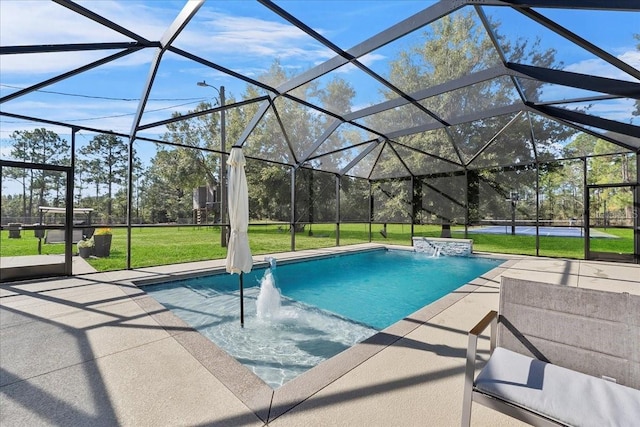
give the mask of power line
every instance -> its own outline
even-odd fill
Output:
[[[116,118],[121,117],[132,116],[137,113],[124,113],[124,114],[96,117],[92,118],[74,119],[68,119],[65,121],[73,122],[88,121],[101,119]],[[194,104],[197,102],[189,102],[187,103],[179,104],[161,108],[155,109],[145,110],[144,113],[148,113],[166,110],[187,105]],[[202,101],[200,98],[198,102]]]
[[[61,122],[75,122],[90,121],[104,119],[132,116],[137,113],[125,113],[123,114],[114,115],[108,116],[103,116],[87,118],[77,119],[65,119]],[[145,113],[149,113],[154,112],[170,109],[187,105],[195,104],[197,102],[189,102],[187,103],[179,104],[161,108],[155,109],[145,110]],[[18,121],[0,120],[0,123],[10,123],[14,124],[21,123],[25,123],[22,121]],[[203,99],[198,98],[197,98],[199,103]]]
[[[122,98],[108,97],[78,94],[61,92],[45,90],[37,90],[34,92],[37,92],[67,96],[84,98],[95,99],[111,100],[120,101],[135,102],[140,101],[140,98]],[[184,101],[203,100],[202,96],[197,98],[157,98],[149,99],[149,101]],[[21,87],[10,85],[4,84],[0,84],[0,87],[3,87],[21,90],[26,89]]]

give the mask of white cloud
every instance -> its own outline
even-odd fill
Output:
[[[640,69],[640,51],[638,50],[632,50],[626,52],[619,56],[618,57],[618,58],[632,66],[637,69]]]
[[[190,26],[178,37],[176,45],[198,52],[202,52],[203,56],[219,55],[227,61],[231,58],[243,57],[245,60],[258,58],[269,63],[275,58],[283,60],[288,59],[294,59],[301,62],[315,61],[319,58],[325,59],[335,56],[333,52],[321,45],[299,29],[292,25],[252,17],[234,16],[226,14],[205,11],[195,18],[199,25]],[[216,58],[211,59],[216,63]]]
[[[330,58],[335,54],[292,25],[271,20],[212,12],[204,6],[176,40],[175,45],[190,52],[238,71],[249,66],[264,69],[276,58],[283,60],[283,65],[305,67]],[[126,37],[52,2],[19,0],[1,0],[0,5],[0,32],[3,46],[131,41]],[[179,12],[183,4],[169,2],[155,3],[100,1],[85,1],[83,6],[132,31],[151,40],[159,40]],[[117,51],[85,51],[22,55],[8,55],[3,57],[2,70],[6,77],[11,73],[26,75],[66,72]],[[148,49],[104,66],[106,67],[148,64],[156,49]]]
[[[1,0],[0,5],[0,17],[2,44],[7,46],[18,45],[103,42],[132,41],[128,37],[55,3],[38,0]],[[149,7],[143,3],[132,1],[122,2],[93,0],[82,2],[84,7],[141,36],[152,40],[160,38],[180,9],[168,10],[161,7]]]
[[[373,53],[369,53],[359,58],[359,62],[368,67],[372,68],[373,64],[377,62],[386,60],[388,58],[384,55]],[[349,73],[354,71],[358,68],[354,65],[350,63],[340,68],[335,72],[342,73]]]
[[[24,54],[7,56],[2,58],[2,72],[7,74],[12,73],[24,75],[59,73],[70,71],[117,52],[117,51],[95,51],[91,52],[72,52],[37,54]],[[140,52],[135,53],[111,63],[107,66],[111,67],[116,66],[120,67],[144,64],[149,62],[153,53],[148,50],[145,55]]]
[[[605,61],[599,58],[595,58],[585,60],[566,66],[564,70],[572,72],[623,80],[638,82],[638,80],[628,74]],[[640,69],[640,51],[636,50],[629,50],[617,56],[617,58],[637,69]]]
[[[384,61],[388,58],[384,55],[372,53],[370,53],[361,57],[359,60],[362,64],[369,67],[373,65],[373,63],[381,61]]]
[[[12,147],[7,143],[7,145],[4,144],[4,141],[0,147],[0,158],[4,159],[8,159],[12,156],[10,154]]]
[[[606,118],[624,123],[629,123],[633,118],[633,112],[635,108],[635,101],[630,99],[615,99],[604,101],[595,101],[591,103],[579,104],[571,104],[563,108],[588,108],[587,114]],[[599,58],[595,58],[582,61],[566,66],[564,70],[591,75],[629,81],[638,82],[638,80],[617,68]],[[555,99],[568,99],[598,94],[577,89],[555,85],[545,85],[544,94],[544,100]],[[628,50],[617,56],[621,60],[635,68],[640,70],[640,51],[634,50]]]
[[[599,58],[594,58],[567,65],[564,69],[566,71],[627,81],[638,82],[638,80],[621,70],[608,63]],[[575,88],[566,86],[545,84],[543,87],[543,92],[542,101],[570,99],[591,96],[598,96],[600,93]],[[640,51],[634,50],[628,50],[617,56],[619,59],[637,69],[640,69]],[[624,109],[626,117],[623,121],[627,121],[631,114],[632,106]],[[620,101],[621,105],[631,104],[629,101]]]
[[[119,42],[132,40],[123,35],[54,3],[42,1],[2,0],[0,4],[0,36],[3,46],[20,46],[50,44]],[[87,8],[94,10],[121,26],[134,29],[137,34],[150,39],[158,39],[170,24],[173,17],[163,16],[167,12],[160,9],[153,9],[132,1],[122,4],[109,1],[92,1],[85,4]],[[108,51],[91,51],[36,54],[4,55],[2,61],[2,74],[12,73],[25,74],[56,73],[70,70],[116,52],[116,50]],[[147,62],[152,52],[147,55],[134,54],[116,63],[119,65],[136,65]]]
[[[621,121],[619,122],[628,123],[634,117],[632,114],[635,108],[635,104],[634,100],[628,99],[616,99],[614,100],[609,100],[605,102],[597,102],[588,110],[588,114],[606,118],[612,120]]]
[[[13,102],[11,110],[15,114],[33,115],[34,110],[38,112],[35,116],[44,117],[48,120],[66,123],[71,123],[92,128],[104,129],[126,134],[130,132],[138,105],[137,102],[110,100],[84,100],[80,105],[72,99],[65,99],[51,103],[44,101],[22,100]],[[196,107],[196,103],[184,105],[175,106],[175,101],[148,101],[141,123],[150,123],[170,118],[173,112],[186,113]],[[49,127],[51,126],[33,122],[17,121],[5,117],[1,119],[3,137],[8,137],[10,133],[16,130],[32,130],[39,127]],[[167,129],[164,125],[150,130],[154,134],[163,133]],[[69,128],[56,126],[54,131],[58,133],[69,133]]]

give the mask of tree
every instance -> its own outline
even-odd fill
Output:
[[[84,175],[88,168],[88,162],[81,159],[76,159],[76,167],[74,172],[75,184],[74,182],[75,200],[75,204],[78,208],[82,206],[83,194],[86,187],[85,186],[86,179],[84,179]]]
[[[248,161],[246,170],[249,187],[250,217],[285,221],[290,217],[291,184],[291,173],[295,173],[296,193],[295,222],[333,221],[335,217],[335,174],[310,170],[318,168],[336,173],[344,161],[339,155],[326,154],[338,148],[355,144],[355,137],[348,141],[348,133],[335,131],[315,152],[310,152],[333,118],[284,97],[278,97],[275,102],[275,110],[269,109],[244,146],[246,156],[274,162]],[[314,99],[321,100],[326,109],[338,114],[343,114],[350,111],[355,92],[348,83],[335,77],[323,87],[314,82],[295,89],[291,93],[304,101]],[[292,78],[276,60],[267,72],[260,77],[261,81],[276,87]],[[249,120],[257,110],[258,106],[252,106],[243,111]],[[254,87],[247,87],[246,98],[260,95]],[[282,164],[295,165],[300,163],[302,167],[294,169]]]
[[[86,167],[83,171],[86,181],[94,184],[96,193],[96,202],[98,201],[100,187],[104,185],[107,189],[107,198],[106,202],[107,214],[107,222],[112,223],[112,198],[116,190],[127,182],[128,162],[128,144],[121,138],[112,134],[100,134],[93,137],[87,145],[79,150],[80,154],[87,157],[81,160],[85,162],[80,164]],[[133,168],[140,168],[140,160],[134,155]]]
[[[169,191],[166,195],[177,199],[160,199],[161,205],[147,206],[147,210],[157,216],[160,209],[171,218],[177,215],[184,217],[187,209],[191,212],[193,191],[199,187],[206,187],[217,195],[221,194],[220,189],[221,173],[226,173],[226,165],[220,165],[221,129],[220,122],[221,114],[216,112],[168,124],[168,131],[161,137],[165,141],[171,143],[171,148],[163,144],[157,144],[158,151],[145,179],[147,190],[157,195]],[[243,111],[239,108],[225,110],[227,151],[244,129]],[[213,108],[212,104],[204,102],[188,113],[204,111]],[[234,97],[228,95],[226,105],[235,103]],[[220,218],[219,204],[215,204],[215,215]],[[160,169],[170,157],[171,162],[165,170]],[[172,117],[180,117],[180,113],[174,113]],[[145,205],[149,198],[143,197]],[[161,209],[164,205],[168,209]]]
[[[633,182],[635,174],[635,163],[633,159],[633,153],[628,152],[616,145],[589,134],[578,134],[563,150],[563,157],[583,157],[584,160],[567,160],[557,163],[561,166],[551,171],[545,176],[541,177],[542,189],[545,194],[545,210],[553,210],[557,217],[564,218],[579,217],[582,210],[584,189],[582,188],[584,163],[586,160],[588,184],[622,184],[621,188],[604,188],[590,191],[591,212],[600,212],[596,215],[604,216],[605,206],[604,200],[607,200],[606,208],[607,216],[633,218],[632,193],[624,184]]]
[[[563,157],[569,158],[574,157],[590,156],[594,154],[594,149],[597,142],[597,138],[589,134],[584,133],[579,135],[578,135],[568,144],[563,148]]]
[[[11,134],[11,147],[10,155],[14,158],[24,162],[40,164],[53,164],[64,165],[69,163],[70,149],[69,144],[56,133],[44,128],[39,128],[32,131],[16,131]],[[37,205],[47,205],[47,200],[50,191],[66,184],[60,177],[60,173],[37,169],[7,168],[6,176],[18,181],[22,188],[22,201],[23,205],[22,214],[25,218],[35,216],[34,197],[37,198]]]
[[[414,174],[422,177],[425,189],[421,208],[426,217],[435,216],[445,222],[453,220],[461,221],[466,208],[471,212],[480,212],[478,194],[468,194],[475,205],[464,206],[464,188],[460,189],[461,179],[453,179],[468,171],[475,180],[482,177],[485,183],[480,187],[476,181],[470,182],[470,190],[491,189],[490,193],[496,200],[495,206],[502,205],[512,189],[531,186],[530,174],[524,172],[502,173],[498,167],[510,163],[533,164],[535,160],[530,139],[530,122],[537,137],[538,152],[551,151],[545,147],[566,139],[574,132],[567,127],[531,115],[528,120],[524,117],[494,117],[400,138],[391,146],[403,157],[401,162],[392,150],[385,150],[376,169],[379,177],[393,177],[405,172],[405,164],[413,169]],[[423,34],[423,42],[401,53],[392,63],[389,78],[393,84],[407,93],[412,93],[422,88],[434,86],[500,64],[501,60],[491,40],[473,11],[460,10],[433,23]],[[511,104],[517,100],[512,84],[503,80],[490,80],[425,99],[420,103],[445,121],[477,111]],[[491,26],[495,31],[502,50],[512,63],[534,60],[537,66],[552,68],[556,65],[555,50],[540,51],[539,39],[532,42],[521,40],[510,42],[500,35],[500,22],[492,22]],[[381,128],[409,128],[434,121],[421,112],[397,110],[370,117],[371,126]],[[389,205],[404,210],[410,200],[405,183],[397,182],[390,192]],[[541,89],[536,83],[523,81],[524,91],[530,99],[538,99]],[[513,118],[513,123],[509,126],[510,138],[492,139]],[[392,99],[397,95],[385,91],[385,98]],[[495,147],[479,152],[490,142]],[[425,160],[423,152],[433,155]],[[439,179],[448,174],[449,179]]]
[[[633,183],[637,175],[636,166],[633,153],[621,153],[594,157],[589,161],[588,174],[588,182],[594,184],[616,184]],[[602,202],[603,217],[608,218],[612,216],[622,217],[631,224],[630,218],[633,218],[633,193],[630,187],[612,187],[610,188],[603,188],[599,197]],[[611,144],[605,140],[598,139],[595,144],[594,149],[594,155],[611,153]]]
[[[364,179],[345,176],[341,178],[340,199],[340,217],[341,221],[350,221],[367,222],[369,218],[370,201],[369,198],[369,186],[368,181]]]
[[[23,195],[5,195],[3,194],[1,198],[0,205],[1,214],[0,215],[1,218],[8,223],[13,222],[24,222],[23,199]]]
[[[172,150],[164,149],[157,152],[145,174],[145,190],[141,198],[151,222],[155,223],[162,222],[176,222],[185,217],[191,218],[192,202],[193,181],[182,167],[186,164],[182,161],[186,150],[178,148]]]

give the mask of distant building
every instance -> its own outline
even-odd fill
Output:
[[[193,222],[196,224],[203,224],[209,222],[217,222],[217,218],[219,218],[219,202],[217,198],[217,193],[216,189],[205,186],[201,186],[193,189]]]

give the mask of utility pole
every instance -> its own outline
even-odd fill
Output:
[[[204,80],[201,82],[197,82],[197,85],[203,87],[211,87],[218,93],[219,97],[218,103],[221,108],[220,115],[220,154],[221,158],[219,175],[220,179],[220,217],[221,237],[220,241],[221,247],[227,247],[227,228],[226,224],[227,196],[226,173],[226,121],[224,105],[225,107],[225,87],[221,85],[219,89],[214,86],[207,84]]]

